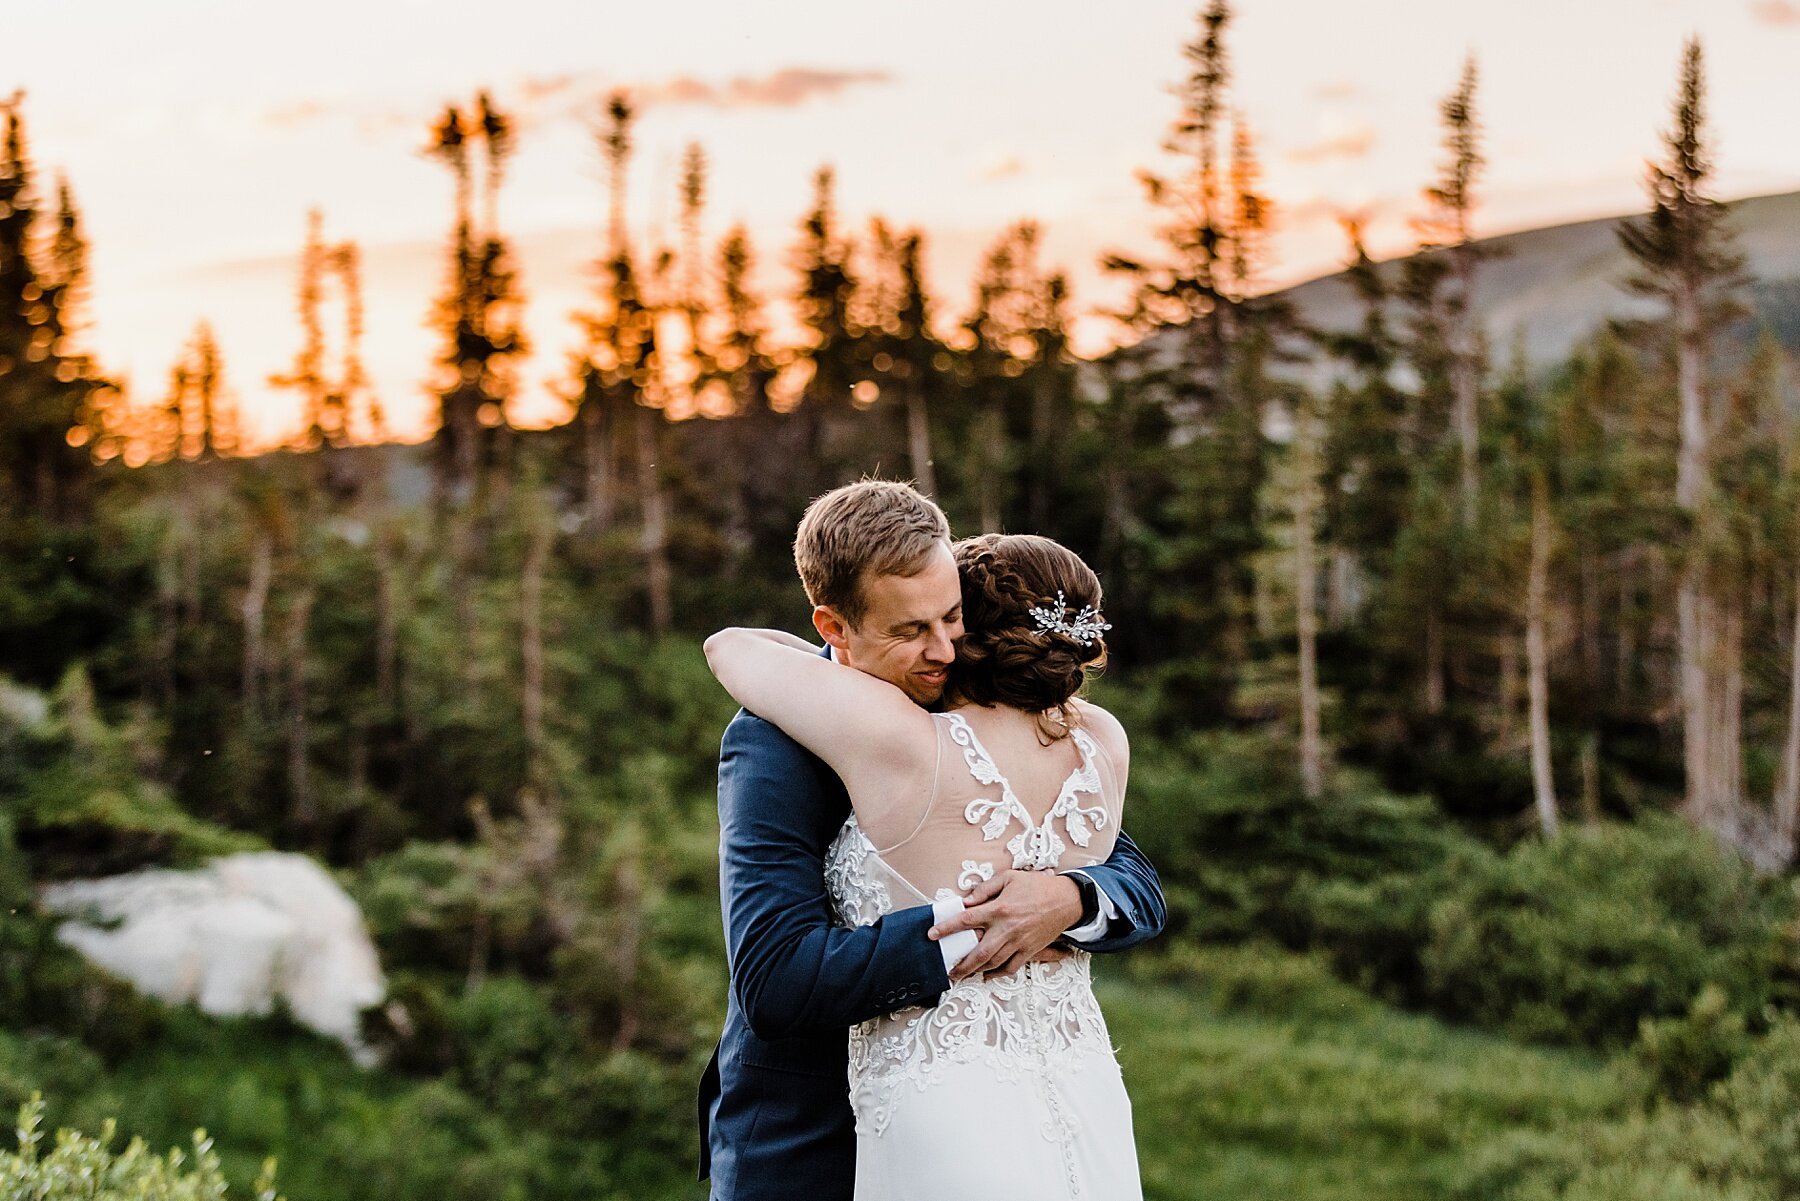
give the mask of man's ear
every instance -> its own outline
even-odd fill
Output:
[[[848,652],[848,641],[849,625],[839,613],[827,606],[815,606],[812,615],[813,625],[823,640],[837,652],[840,658]]]

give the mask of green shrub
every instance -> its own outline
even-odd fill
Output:
[[[1632,1048],[1634,1060],[1642,1076],[1646,1098],[1690,1102],[1700,1099],[1710,1086],[1727,1075],[1747,1047],[1746,1017],[1730,1008],[1730,999],[1718,984],[1708,983],[1695,999],[1685,1017],[1641,1020],[1638,1038]]]
[[[1578,1125],[1558,1137],[1513,1140],[1491,1149],[1455,1195],[1463,1201],[1728,1201],[1769,1201],[1800,1196],[1800,1019],[1781,1014],[1766,1034],[1749,1043],[1732,1074],[1711,1088],[1703,1102],[1687,1106],[1666,1101],[1650,1113]]]
[[[1270,937],[1293,948],[1343,944],[1345,961],[1388,964],[1378,974],[1402,976],[1418,942],[1415,920],[1374,898],[1409,891],[1409,881],[1429,871],[1466,838],[1445,823],[1427,799],[1394,797],[1354,770],[1341,772],[1332,790],[1317,799],[1305,797],[1290,743],[1267,734],[1209,730],[1172,745],[1143,741],[1135,745],[1123,824],[1158,867],[1170,908],[1169,934],[1221,942]]]
[[[195,865],[217,855],[266,847],[261,839],[197,818],[182,807],[155,775],[164,733],[142,707],[120,722],[109,722],[100,709],[85,665],[76,663],[68,667],[48,701],[43,720],[25,720],[18,702],[0,709],[0,789],[19,816],[15,836],[32,844],[33,874],[39,878],[113,873],[148,865]],[[0,687],[11,687],[1,676]]]
[[[1683,1014],[1708,982],[1722,988],[1734,1013],[1758,1014],[1772,995],[1786,950],[1781,932],[1792,917],[1792,892],[1755,876],[1749,867],[1706,835],[1671,817],[1630,824],[1570,828],[1554,841],[1526,841],[1503,856],[1472,845],[1461,848],[1430,884],[1429,936],[1420,954],[1429,1001],[1439,1012],[1529,1040],[1620,1047],[1637,1033],[1640,1021]]]
[[[54,1146],[47,1155],[41,1152],[43,1100],[36,1092],[19,1110],[17,1152],[0,1151],[0,1197],[36,1201],[90,1201],[95,1198],[122,1201],[224,1201],[227,1187],[220,1163],[204,1130],[194,1131],[192,1161],[178,1148],[171,1149],[166,1157],[153,1154],[142,1138],[134,1138],[124,1151],[116,1154],[109,1149],[117,1125],[109,1118],[97,1139],[66,1128],[57,1132]],[[275,1160],[269,1159],[254,1189],[259,1201],[279,1201],[274,1186]]]

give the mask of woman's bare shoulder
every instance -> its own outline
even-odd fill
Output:
[[[1077,697],[1073,702],[1080,717],[1080,725],[1104,750],[1123,761],[1129,754],[1129,738],[1123,725],[1109,710]]]

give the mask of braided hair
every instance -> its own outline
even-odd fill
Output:
[[[1042,536],[988,534],[960,541],[952,547],[961,578],[964,634],[946,689],[947,704],[1005,705],[1038,715],[1040,732],[1050,741],[1067,735],[1077,721],[1071,701],[1107,654],[1104,641],[1097,635],[1085,643],[1059,631],[1043,629],[1030,615],[1031,608],[1057,607],[1059,591],[1070,615],[1087,606],[1099,611],[1103,599],[1098,578],[1080,557],[1053,540]]]

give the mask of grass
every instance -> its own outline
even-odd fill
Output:
[[[1316,960],[1268,949],[1183,948],[1102,965],[1101,998],[1131,1093],[1147,1199],[1230,1198],[1234,1201],[1437,1201],[1478,1196],[1467,1183],[1484,1150],[1523,1133],[1564,1130],[1620,1105],[1620,1086],[1606,1059],[1575,1052],[1535,1049],[1392,1009],[1337,981]],[[281,1189],[295,1201],[380,1194],[387,1198],[527,1197],[566,1193],[574,1175],[613,1182],[599,1193],[647,1201],[702,1196],[686,1177],[687,1163],[622,1167],[603,1127],[587,1149],[541,1140],[444,1086],[354,1069],[331,1045],[279,1020],[213,1022],[190,1012],[174,1017],[166,1036],[108,1071],[76,1048],[26,1054],[22,1040],[0,1033],[1,1085],[42,1088],[52,1106],[46,1122],[96,1131],[105,1113],[118,1113],[122,1136],[141,1132],[156,1146],[184,1145],[194,1125],[209,1128],[237,1194],[254,1177],[264,1154],[279,1154]],[[582,1173],[572,1160],[603,1155],[616,1166]]]
[[[1185,950],[1165,959],[1102,968],[1101,999],[1131,1094],[1146,1196],[1149,1201],[1225,1197],[1238,1201],[1428,1201],[1467,1193],[1471,1167],[1489,1144],[1528,1131],[1552,1132],[1613,1111],[1621,1102],[1619,1081],[1604,1059],[1581,1053],[1530,1048],[1382,1005],[1332,978],[1322,964],[1283,952],[1246,948]]]

